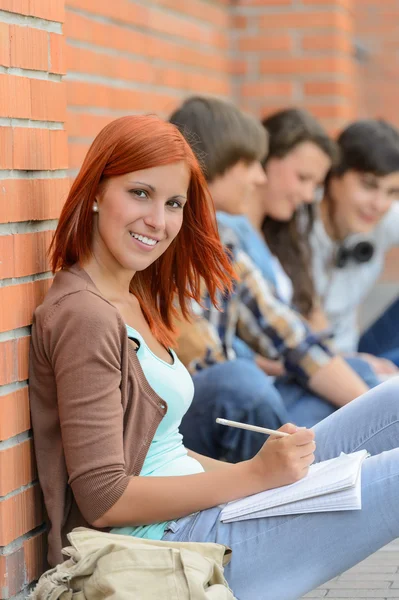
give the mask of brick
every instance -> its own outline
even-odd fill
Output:
[[[119,19],[129,23],[144,26],[153,25],[154,14],[163,14],[155,8],[152,9],[123,0],[119,0],[110,4],[104,3],[100,5],[94,0],[70,0],[67,7],[82,9],[112,18],[117,14]],[[211,24],[220,28],[225,28],[228,24],[228,12],[215,4],[210,4],[206,6],[206,10],[204,10],[204,5],[202,0],[185,0],[184,4],[177,0],[158,0],[156,4],[172,10],[175,13],[186,15],[193,19]]]
[[[79,137],[80,138],[93,138],[110,122],[115,118],[111,115],[100,115],[87,113],[75,112],[68,109],[66,120],[66,128],[69,138]],[[71,153],[69,153],[69,164],[70,168],[74,168],[71,159]],[[69,152],[70,150],[70,146],[76,142],[71,140],[69,143]]]
[[[14,128],[13,133],[13,166],[15,169],[34,170],[51,170],[67,168],[67,139],[66,132],[61,130],[53,130],[34,128]]]
[[[59,217],[60,211],[67,197],[70,186],[69,180],[65,177],[60,179],[12,179],[0,180],[0,223],[33,220],[54,219]],[[0,129],[0,140],[1,138],[1,127]]]
[[[122,52],[127,52],[156,60],[161,56],[162,60],[210,70],[226,72],[229,60],[226,53],[209,52],[204,45],[204,50],[189,46],[183,43],[157,37],[148,32],[134,31],[112,24],[97,22],[87,17],[73,13],[68,13],[64,31],[66,37],[76,40],[87,42]]]
[[[48,121],[65,121],[66,115],[66,88],[64,82],[58,82],[30,79],[31,111],[32,119]]]
[[[0,236],[0,279],[11,277],[13,277],[14,269],[14,258],[13,237],[11,234],[6,236]]]
[[[50,46],[50,63],[48,66],[49,71],[52,73],[62,74],[66,74],[66,70],[64,57],[65,39],[63,35],[52,33],[49,34]]]
[[[30,429],[30,418],[28,392],[28,388],[25,387],[16,391],[4,396],[0,396],[0,440],[5,440]]]
[[[10,598],[20,592],[30,583],[38,579],[42,572],[47,568],[45,559],[46,545],[46,537],[44,533],[39,533],[24,541],[22,545],[0,556],[0,587],[3,599]]]
[[[291,6],[295,3],[295,0],[241,0],[237,4],[240,6],[245,6],[246,8],[251,7],[255,7],[260,6],[270,8],[284,7]]]
[[[259,17],[259,27],[266,29],[279,29],[283,30],[290,29],[309,29],[313,30],[316,28],[332,28],[350,32],[352,31],[352,20],[349,13],[344,13],[333,10],[332,11],[316,12],[317,11],[307,12],[302,12],[272,13]]]
[[[47,567],[46,562],[47,543],[46,534],[43,532],[24,541],[23,545],[25,557],[26,576],[27,584],[39,578],[39,577]]]
[[[50,169],[50,153],[49,130],[45,129],[23,128],[13,128],[13,168],[17,169],[36,170]]]
[[[7,127],[0,127],[0,169],[13,169],[13,140],[12,129]]]
[[[50,137],[49,135],[50,145],[50,150],[51,166],[50,168],[54,170],[59,169],[64,169],[68,168],[68,139],[67,132],[63,130],[58,130],[56,131],[50,131]]]
[[[0,496],[4,496],[15,490],[32,482],[37,477],[37,473],[34,459],[33,442],[31,438],[21,443],[1,451],[0,452]]]
[[[352,39],[346,35],[342,34],[322,34],[316,35],[306,35],[302,37],[301,43],[303,50],[322,51],[336,51],[348,54],[352,53],[353,47]]]
[[[338,96],[346,98],[349,100],[353,100],[357,97],[358,89],[354,82],[350,83],[341,81],[312,81],[304,83],[303,89],[305,96]]]
[[[22,277],[37,273],[41,273],[49,270],[49,266],[46,254],[53,235],[53,231],[40,231],[42,232],[0,236],[0,255],[2,258],[0,265],[0,279],[5,278]]]
[[[2,10],[19,14],[23,14],[28,15],[30,14],[30,0],[2,0],[1,5],[1,10]]]
[[[33,28],[14,25],[10,25],[10,66],[36,70],[47,71],[48,65],[48,36],[47,32]]]
[[[224,7],[214,3],[206,5],[206,10],[204,10],[204,4],[202,0],[187,0],[183,3],[179,0],[157,0],[157,4],[159,5],[177,12],[181,12],[193,18],[211,23],[220,28],[224,28],[228,27],[229,14]]]
[[[167,110],[172,106],[179,102],[179,99],[171,95],[164,93],[118,88],[80,82],[67,81],[67,98],[68,106],[94,107],[98,107],[129,112],[157,112],[163,110]]]
[[[87,143],[70,141],[68,149],[69,153],[69,164],[71,169],[80,169],[84,159],[91,144]]]
[[[31,117],[31,94],[30,81],[28,78],[4,74],[0,74],[0,115],[3,117],[21,118],[30,119]]]
[[[47,253],[50,243],[54,233],[53,231],[48,230],[34,233],[20,234],[14,235],[14,277],[18,277],[27,276],[32,274],[45,272],[50,270]]]
[[[253,96],[258,97],[266,97],[275,96],[287,98],[291,98],[294,87],[292,81],[269,81],[265,82],[259,81],[251,82],[246,83],[241,86],[241,94],[245,97],[249,97]]]
[[[239,39],[238,46],[241,51],[259,52],[272,51],[291,51],[293,47],[293,39],[288,35],[275,35],[271,36],[262,34],[263,35],[256,36],[252,35],[244,36]]]
[[[322,74],[333,72],[353,76],[355,67],[352,59],[345,57],[332,56],[320,57],[302,57],[291,58],[267,58],[260,61],[262,74],[277,75],[281,74],[288,75],[302,75],[310,73],[315,74],[317,73]]]
[[[353,0],[301,0],[302,4],[306,6],[322,6],[326,5],[330,7],[331,6],[340,6],[348,10],[353,10]]]
[[[248,61],[244,60],[235,60],[231,62],[229,69],[229,73],[232,75],[244,75],[248,73],[249,68]]]
[[[332,103],[330,104],[319,104],[321,105],[307,104],[305,106],[316,118],[323,119],[340,118],[348,120],[355,119],[356,115],[353,105]]]
[[[5,500],[0,500],[0,545],[6,545],[18,537],[39,526],[43,521],[43,513],[40,488],[36,485]]]
[[[30,339],[29,335],[24,337],[10,340],[0,343],[0,385],[3,385],[26,380],[28,377],[28,360]]]
[[[232,17],[232,28],[241,30],[243,29],[247,29],[249,24],[249,21],[247,17],[243,15],[233,14]]]
[[[49,279],[8,286],[0,288],[0,332],[8,331],[31,324],[34,310],[42,301],[51,283]]]
[[[10,36],[9,25],[5,23],[0,23],[0,65],[6,67],[10,67]]]
[[[33,16],[39,17],[48,20],[58,22],[64,22],[65,18],[64,5],[64,0],[29,0],[29,14]]]
[[[95,51],[90,49],[74,47],[66,44],[66,63],[68,72],[75,72],[100,75],[120,79],[124,79],[144,83],[155,83],[155,68],[148,61],[122,57]]]

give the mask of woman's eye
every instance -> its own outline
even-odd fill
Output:
[[[170,200],[167,204],[173,208],[181,208],[183,207],[182,203],[177,200]]]
[[[134,189],[130,191],[133,194],[139,198],[140,198],[144,199],[148,197],[148,193],[144,190],[136,189]]]

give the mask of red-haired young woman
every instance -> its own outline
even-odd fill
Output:
[[[205,183],[192,152],[177,128],[154,117],[124,117],[109,124],[95,139],[66,201],[51,249],[55,279],[45,299],[34,315],[30,361],[30,396],[37,463],[49,521],[49,563],[61,561],[65,535],[75,526],[89,525],[153,539],[193,539],[225,543],[233,548],[233,558],[225,573],[239,600],[295,598],[399,535],[399,523],[396,506],[398,492],[397,409],[398,383],[390,382],[350,404],[317,427],[318,458],[365,446],[374,454],[363,468],[363,511],[253,520],[224,524],[219,521],[221,503],[303,478],[314,459],[314,431],[284,425],[290,436],[269,439],[253,459],[237,464],[218,462],[186,450],[178,426],[193,397],[193,381],[173,351],[173,304],[177,299],[183,311],[192,298],[199,301],[202,279],[215,299],[215,291],[229,289],[232,272],[217,235],[213,211]]]

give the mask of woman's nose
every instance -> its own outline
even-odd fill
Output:
[[[149,211],[144,218],[145,223],[152,228],[157,230],[161,230],[165,229],[165,209],[164,205],[158,207],[155,203],[151,206]]]

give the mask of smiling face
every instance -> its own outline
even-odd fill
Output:
[[[273,157],[268,160],[265,168],[267,179],[267,183],[261,192],[263,201],[264,216],[268,216],[277,221],[289,221],[296,210],[300,206],[314,201],[317,188],[323,184],[326,175],[331,165],[331,160],[316,144],[307,141],[299,144],[285,156],[281,158]]]
[[[114,272],[126,271],[132,274],[145,269],[162,255],[179,233],[183,220],[183,208],[187,200],[187,195],[190,178],[190,172],[185,162],[155,167],[112,178],[106,181],[96,198],[97,215],[94,224],[92,248],[95,258]]]
[[[334,225],[337,235],[342,239],[348,235],[354,233],[366,234],[373,230],[377,224],[390,208],[394,200],[399,200],[399,170],[384,176],[377,176],[371,173],[363,173],[348,169],[342,176],[332,176],[328,186],[328,194],[324,202],[332,202]]]

